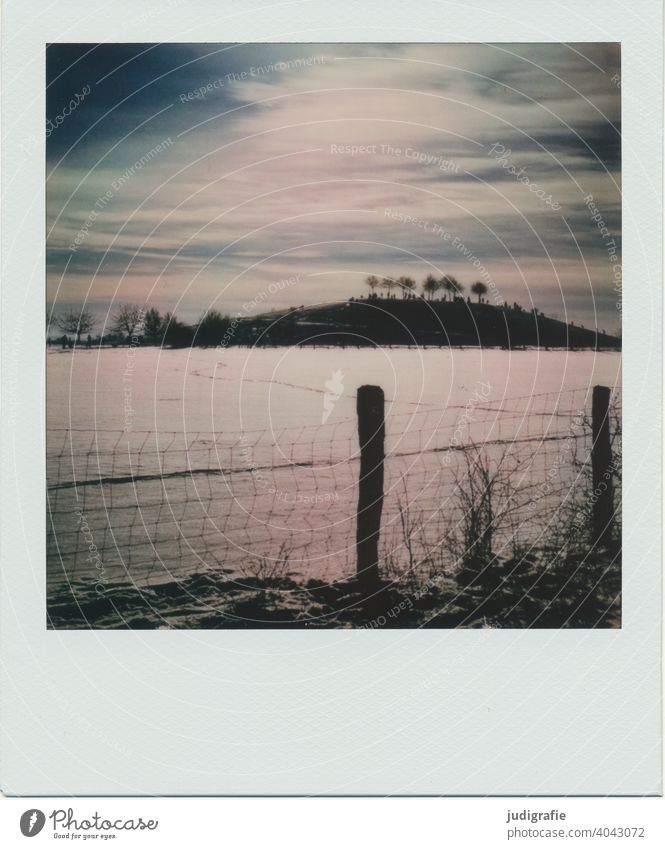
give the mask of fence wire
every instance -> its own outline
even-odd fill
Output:
[[[122,585],[157,586],[210,570],[237,580],[280,575],[329,583],[354,575],[359,462],[357,423],[354,418],[320,424],[234,433],[65,429],[48,431],[47,464],[47,578],[51,596],[67,588]],[[459,560],[480,538],[498,557],[527,546],[572,545],[587,532],[590,507],[591,387],[582,389],[488,401],[477,395],[465,405],[438,409],[415,406],[411,412],[396,412],[386,404],[385,484],[380,543],[380,570],[389,577]],[[614,392],[612,410],[613,454],[620,458],[621,398]],[[615,465],[615,509],[619,511],[620,464]]]

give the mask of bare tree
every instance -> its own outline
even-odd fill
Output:
[[[374,275],[369,275],[365,280],[366,285],[369,287],[372,293],[381,285],[381,281],[378,277]]]
[[[98,319],[91,313],[82,307],[78,309],[74,308],[69,309],[54,318],[54,324],[65,333],[76,334],[76,343],[80,343],[81,334],[85,333],[88,334],[96,326]]]
[[[508,536],[514,548],[520,524],[524,523],[527,504],[533,496],[528,487],[522,484],[525,469],[530,467],[534,455],[528,452],[520,456],[511,442],[495,445],[483,445],[471,442],[462,449],[464,465],[455,471],[453,475],[462,515],[460,522],[463,538],[464,553],[461,559],[488,562],[496,555],[493,546],[496,537],[503,538],[502,550],[509,544]]]
[[[480,303],[483,295],[487,293],[488,288],[484,282],[480,281],[475,281],[471,287],[471,291],[478,296],[478,303]]]
[[[423,291],[427,294],[428,300],[432,300],[434,294],[440,287],[439,282],[434,276],[430,274],[426,278],[422,284]]]
[[[142,321],[143,317],[143,311],[141,307],[133,304],[121,304],[112,317],[112,330],[119,333],[126,333],[129,337],[133,336],[136,329]]]

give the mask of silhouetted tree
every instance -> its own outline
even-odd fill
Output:
[[[161,341],[161,336],[163,329],[163,321],[159,311],[155,308],[151,308],[145,313],[144,326],[144,330],[146,338],[153,342]]]
[[[133,336],[137,327],[141,324],[143,317],[143,311],[140,306],[133,304],[121,304],[112,316],[112,330],[119,333],[125,333],[129,337]]]
[[[381,287],[387,291],[388,297],[390,296],[392,289],[398,285],[397,281],[395,279],[388,277],[384,277],[381,281]]]
[[[372,295],[377,288],[381,285],[381,281],[378,277],[374,275],[369,275],[365,280],[365,284],[370,288]]]
[[[76,334],[76,343],[78,344],[83,333],[89,333],[95,326],[98,320],[88,311],[83,308],[78,309],[72,308],[57,316],[54,321],[57,326],[66,333]]]
[[[205,347],[217,345],[221,343],[223,337],[230,325],[230,319],[223,316],[218,310],[208,310],[197,324],[194,336],[194,343]]]
[[[463,288],[463,286],[451,275],[444,275],[441,279],[440,284],[441,288],[448,294],[451,300],[456,294],[460,294]]]
[[[161,336],[160,340],[161,344],[167,344],[166,335],[168,332],[170,327],[176,320],[175,315],[168,311],[163,317],[160,332]]]
[[[438,280],[434,276],[430,274],[426,278],[422,284],[422,289],[428,295],[428,300],[432,300],[435,292],[440,288]]]
[[[191,327],[182,323],[171,313],[167,313],[163,320],[163,344],[173,347],[186,347],[191,346],[194,338],[194,329]]]
[[[398,278],[397,284],[401,289],[403,298],[407,297],[415,289],[417,284],[415,280],[407,276],[402,276]]]
[[[480,303],[483,295],[487,293],[488,287],[481,281],[475,281],[471,287],[471,291],[478,296],[478,303]]]

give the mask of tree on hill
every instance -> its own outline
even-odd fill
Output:
[[[55,317],[55,325],[65,333],[69,333],[76,334],[76,343],[79,344],[82,333],[88,334],[97,325],[97,320],[90,312],[83,308],[78,309],[72,308]]]
[[[422,284],[423,291],[427,294],[428,300],[432,300],[435,292],[440,288],[439,281],[431,274],[427,276]]]
[[[384,277],[381,281],[381,287],[387,290],[388,296],[390,296],[392,289],[398,285],[397,281],[395,279],[388,277]]]
[[[449,296],[451,301],[455,295],[460,295],[464,287],[457,280],[456,278],[451,275],[444,275],[441,279],[440,286]]]
[[[482,296],[486,294],[489,288],[481,281],[477,281],[472,284],[471,288],[471,292],[478,296],[478,303],[480,303]]]
[[[377,288],[381,285],[381,281],[378,277],[374,275],[370,275],[365,279],[365,283],[370,289],[373,294]]]
[[[407,295],[413,292],[416,287],[416,281],[408,276],[402,276],[398,278],[397,284],[401,289],[403,298],[407,297]]]

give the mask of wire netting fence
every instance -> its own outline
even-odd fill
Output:
[[[351,577],[356,569],[356,533],[360,450],[356,417],[327,423],[239,433],[127,432],[104,430],[49,430],[47,457],[48,512],[47,571],[50,592],[67,587],[153,586],[211,570],[237,580],[282,576],[333,583]],[[480,388],[462,405],[437,408],[418,404],[408,413],[386,411],[385,478],[378,565],[382,576],[389,578],[453,567],[477,550],[500,557],[528,548],[583,545],[588,538],[594,499],[591,483],[591,388],[486,401]],[[615,391],[611,407],[615,524],[612,533],[619,536],[621,398]]]

